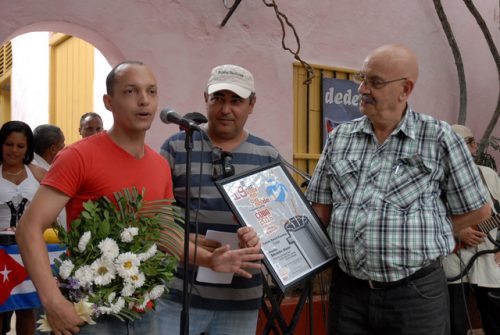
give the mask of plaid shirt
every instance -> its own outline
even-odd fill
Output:
[[[404,117],[388,138],[380,145],[374,135],[370,121],[364,117],[339,125],[329,137],[306,193],[307,198],[314,203],[332,205],[332,212],[328,230],[342,270],[358,278],[389,282],[404,278],[441,256],[449,254],[454,246],[451,221],[448,215],[459,215],[478,209],[486,203],[486,194],[476,167],[465,144],[447,123],[416,113],[408,107]]]

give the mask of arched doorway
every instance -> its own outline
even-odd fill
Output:
[[[3,103],[0,107],[2,122],[12,119],[25,121],[33,128],[40,124],[49,123],[59,126],[65,134],[67,145],[81,138],[78,133],[79,119],[82,114],[91,111],[102,115],[105,129],[112,125],[112,115],[103,107],[102,96],[105,92],[105,77],[113,65],[124,59],[120,51],[95,32],[69,23],[53,22],[43,22],[19,29],[10,36],[9,43],[12,47],[12,67],[8,83],[10,104],[5,104],[6,98],[2,95]]]

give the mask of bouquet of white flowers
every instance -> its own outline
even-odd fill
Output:
[[[92,201],[85,202],[80,217],[72,222],[69,232],[56,226],[61,243],[66,244],[67,252],[60,257],[60,261],[55,262],[59,285],[64,295],[73,302],[78,313],[88,323],[93,323],[93,319],[105,314],[113,315],[119,318],[132,320],[140,318],[141,314],[154,307],[154,301],[166,292],[168,283],[172,277],[183,249],[183,229],[174,221],[182,219],[168,199],[150,202],[143,201],[143,194],[138,194],[137,189],[115,193],[116,205],[105,197]],[[39,328],[45,330],[48,325],[44,317]]]

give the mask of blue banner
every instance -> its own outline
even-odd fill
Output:
[[[362,115],[359,109],[359,103],[358,84],[348,80],[343,80],[332,78],[322,78],[322,96],[323,118],[323,145],[325,144],[329,133],[338,125],[344,122],[349,121],[362,116]]]

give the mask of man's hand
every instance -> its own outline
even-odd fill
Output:
[[[239,242],[240,248],[251,247],[255,247],[260,241],[260,240],[254,228],[250,227],[246,226],[248,227],[242,227],[238,229],[237,234]]]
[[[260,243],[257,243],[254,247],[250,247],[234,250],[230,250],[229,244],[216,249],[211,256],[210,263],[211,261],[210,268],[214,271],[218,272],[233,273],[247,278],[251,278],[253,274],[243,269],[261,269],[261,264],[254,261],[259,261],[264,257],[260,252]]]
[[[79,332],[80,328],[79,326],[83,325],[86,322],[78,316],[72,303],[65,299],[62,295],[51,301],[49,305],[45,306],[44,307],[47,319],[52,329],[52,333],[56,335],[62,335],[75,334]]]
[[[484,242],[486,235],[485,233],[481,232],[470,227],[464,229],[459,232],[459,240],[465,243],[469,246],[476,246]]]
[[[190,235],[190,241],[195,244],[199,247],[204,249],[210,252],[214,252],[217,248],[221,247],[220,243],[216,241],[206,239],[204,235],[198,234],[197,240],[196,238],[196,234],[192,233]]]

